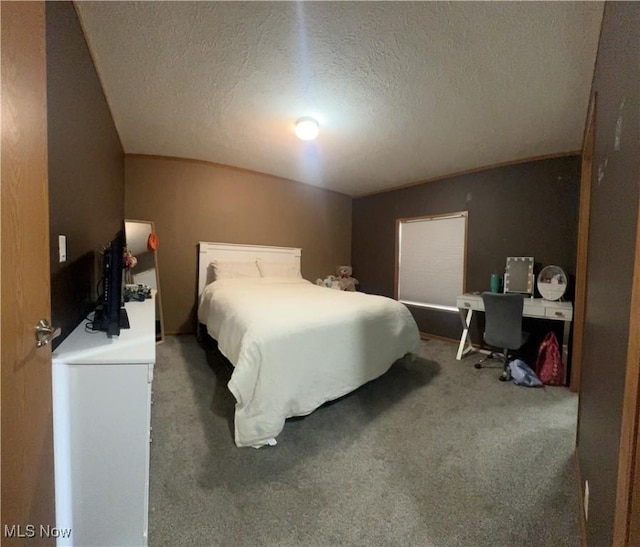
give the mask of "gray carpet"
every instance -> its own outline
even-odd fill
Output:
[[[423,341],[420,358],[411,363],[400,361],[387,374],[339,400],[324,406],[307,417],[288,420],[275,448],[236,448],[233,441],[233,399],[225,386],[230,373],[190,336],[172,336],[158,346],[152,424],[149,532],[149,546],[331,546],[338,545],[471,547],[524,546],[580,546],[578,496],[574,456],[577,396],[564,388],[531,389],[497,381],[499,369],[474,370],[472,356],[456,362],[454,345],[439,341]]]

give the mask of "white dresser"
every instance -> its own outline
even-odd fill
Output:
[[[122,330],[119,337],[110,338],[103,332],[85,332],[85,320],[63,341],[53,354],[53,405],[56,523],[57,529],[71,529],[71,537],[58,539],[58,545],[93,546],[147,546],[151,393],[155,355],[155,293],[151,299],[125,304],[131,328]]]

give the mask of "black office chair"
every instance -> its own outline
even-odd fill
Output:
[[[504,382],[510,379],[509,362],[512,360],[509,353],[520,349],[528,339],[530,333],[522,331],[522,320],[524,301],[524,295],[516,293],[498,293],[484,292],[482,296],[485,312],[485,326],[484,339],[487,344],[501,351],[492,352],[483,360],[475,364],[475,368],[480,369],[486,360],[500,357],[503,362],[503,371],[499,379]]]

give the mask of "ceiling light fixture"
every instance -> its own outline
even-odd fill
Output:
[[[310,117],[302,117],[297,120],[295,127],[295,132],[298,138],[302,140],[312,140],[316,138],[319,132],[319,126],[318,122],[314,119]]]

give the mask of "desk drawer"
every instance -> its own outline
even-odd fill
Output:
[[[478,310],[484,310],[484,306],[482,301],[459,298],[456,303],[458,308],[467,310],[471,309]]]
[[[545,313],[546,317],[559,320],[568,321],[572,319],[572,310],[565,309],[559,308],[546,308]]]
[[[532,304],[528,304],[527,300],[525,300],[523,311],[523,315],[527,317],[538,317],[545,318],[545,308],[539,305]]]

